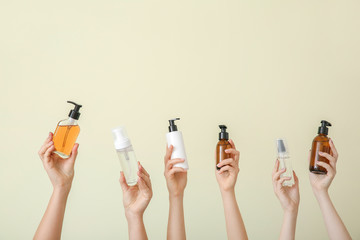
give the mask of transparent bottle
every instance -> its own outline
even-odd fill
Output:
[[[277,140],[277,147],[279,163],[279,169],[281,169],[285,168],[286,170],[282,175],[281,173],[281,177],[289,177],[292,179],[283,182],[283,186],[287,186],[291,187],[295,183],[293,173],[293,171],[288,150],[287,144],[285,140],[280,138],[278,139]]]
[[[138,176],[137,177],[138,167],[138,163],[130,140],[127,135],[126,131],[124,127],[117,127],[112,130],[113,135],[114,139],[114,145],[117,152],[121,167],[125,177],[126,181],[129,186],[133,186],[137,184]]]
[[[77,122],[80,116],[80,114],[79,109],[83,106],[70,101],[67,101],[67,102],[75,105],[74,109],[70,111],[68,119],[63,120],[59,122],[54,132],[53,139],[55,150],[54,152],[63,158],[68,158],[70,155],[73,147],[79,134],[80,130],[80,128]]]

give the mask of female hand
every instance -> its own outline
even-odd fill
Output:
[[[221,191],[227,191],[234,190],[234,189],[239,171],[239,162],[240,152],[236,150],[235,143],[231,140],[229,140],[230,145],[231,143],[232,148],[228,149],[225,150],[225,152],[230,154],[232,158],[222,160],[218,165],[217,163],[217,167],[222,168],[219,170],[215,170],[216,177]]]
[[[43,163],[45,169],[50,179],[54,189],[64,189],[70,191],[74,175],[74,166],[75,162],[78,152],[78,148],[79,144],[76,143],[73,148],[70,157],[66,159],[61,158],[60,156],[53,152],[55,149],[52,139],[54,135],[50,132],[48,137],[41,148],[38,153]]]
[[[132,216],[141,216],[142,218],[144,212],[148,205],[153,195],[151,183],[149,174],[138,161],[138,165],[139,171],[137,172],[138,178],[138,183],[134,186],[128,186],[126,182],[125,177],[123,172],[121,172],[119,181],[123,192],[123,203],[125,211],[127,217]]]
[[[175,164],[180,163],[186,161],[183,159],[171,159],[171,155],[173,150],[173,146],[171,145],[170,147],[166,147],[166,153],[164,158],[165,168],[164,175],[166,179],[168,191],[170,196],[175,197],[183,195],[187,182],[187,170],[180,167],[174,167]]]
[[[332,140],[331,138],[329,142],[330,143],[330,147],[331,149],[330,154],[323,152],[319,152],[319,155],[326,158],[329,162],[329,164],[324,162],[320,161],[317,162],[318,165],[323,167],[327,170],[327,174],[315,174],[310,172],[309,174],[310,182],[312,186],[314,192],[327,192],[330,185],[336,174],[336,165],[338,157],[338,153]],[[309,156],[309,162],[310,160],[310,154]]]
[[[272,175],[272,178],[274,191],[281,204],[282,207],[285,212],[293,212],[298,210],[299,203],[300,199],[299,190],[299,182],[297,177],[294,171],[293,170],[294,182],[295,182],[293,186],[289,187],[287,186],[283,186],[284,181],[290,180],[292,178],[288,177],[280,177],[286,170],[285,168],[279,170],[279,161],[277,158]]]

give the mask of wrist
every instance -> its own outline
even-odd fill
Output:
[[[297,216],[298,212],[298,206],[295,206],[291,207],[284,209],[284,215],[295,216]]]
[[[125,215],[128,222],[135,222],[142,221],[143,217],[143,213],[134,212],[127,210],[126,212],[125,210]]]
[[[182,191],[170,192],[169,190],[169,197],[170,201],[172,199],[182,199],[184,196],[184,190]]]
[[[316,198],[323,197],[323,196],[327,196],[328,194],[328,189],[323,189],[325,188],[319,189],[313,188],[313,192]]]
[[[54,186],[53,190],[53,194],[63,195],[68,196],[69,192],[70,194],[71,186],[70,187],[60,186]]]

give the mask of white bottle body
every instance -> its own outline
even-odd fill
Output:
[[[184,143],[182,133],[179,131],[174,131],[166,134],[167,141],[168,145],[168,147],[173,146],[173,150],[172,152],[171,159],[172,159],[178,158],[186,160],[184,162],[175,164],[174,167],[180,167],[187,170],[188,169],[189,169]]]
[[[138,177],[137,175],[138,169],[138,165],[136,157],[133,149],[131,145],[130,146],[123,149],[116,149],[119,159],[121,167],[125,177],[126,181],[129,186],[133,186],[137,184]]]
[[[290,159],[290,157],[286,156],[279,156],[279,169],[281,169],[285,168],[287,170],[281,175],[282,179],[284,177],[289,177],[292,179],[283,182],[283,186],[288,186],[290,187],[295,184],[294,180],[293,171]]]

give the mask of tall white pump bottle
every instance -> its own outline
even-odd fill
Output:
[[[180,119],[181,118],[177,118],[169,120],[170,127],[169,125],[169,133],[166,134],[167,141],[168,147],[173,146],[173,150],[172,152],[171,159],[172,159],[178,158],[186,160],[184,162],[175,164],[174,167],[180,167],[184,169],[189,169],[184,143],[182,133],[178,130],[176,124],[175,126],[175,121]]]

